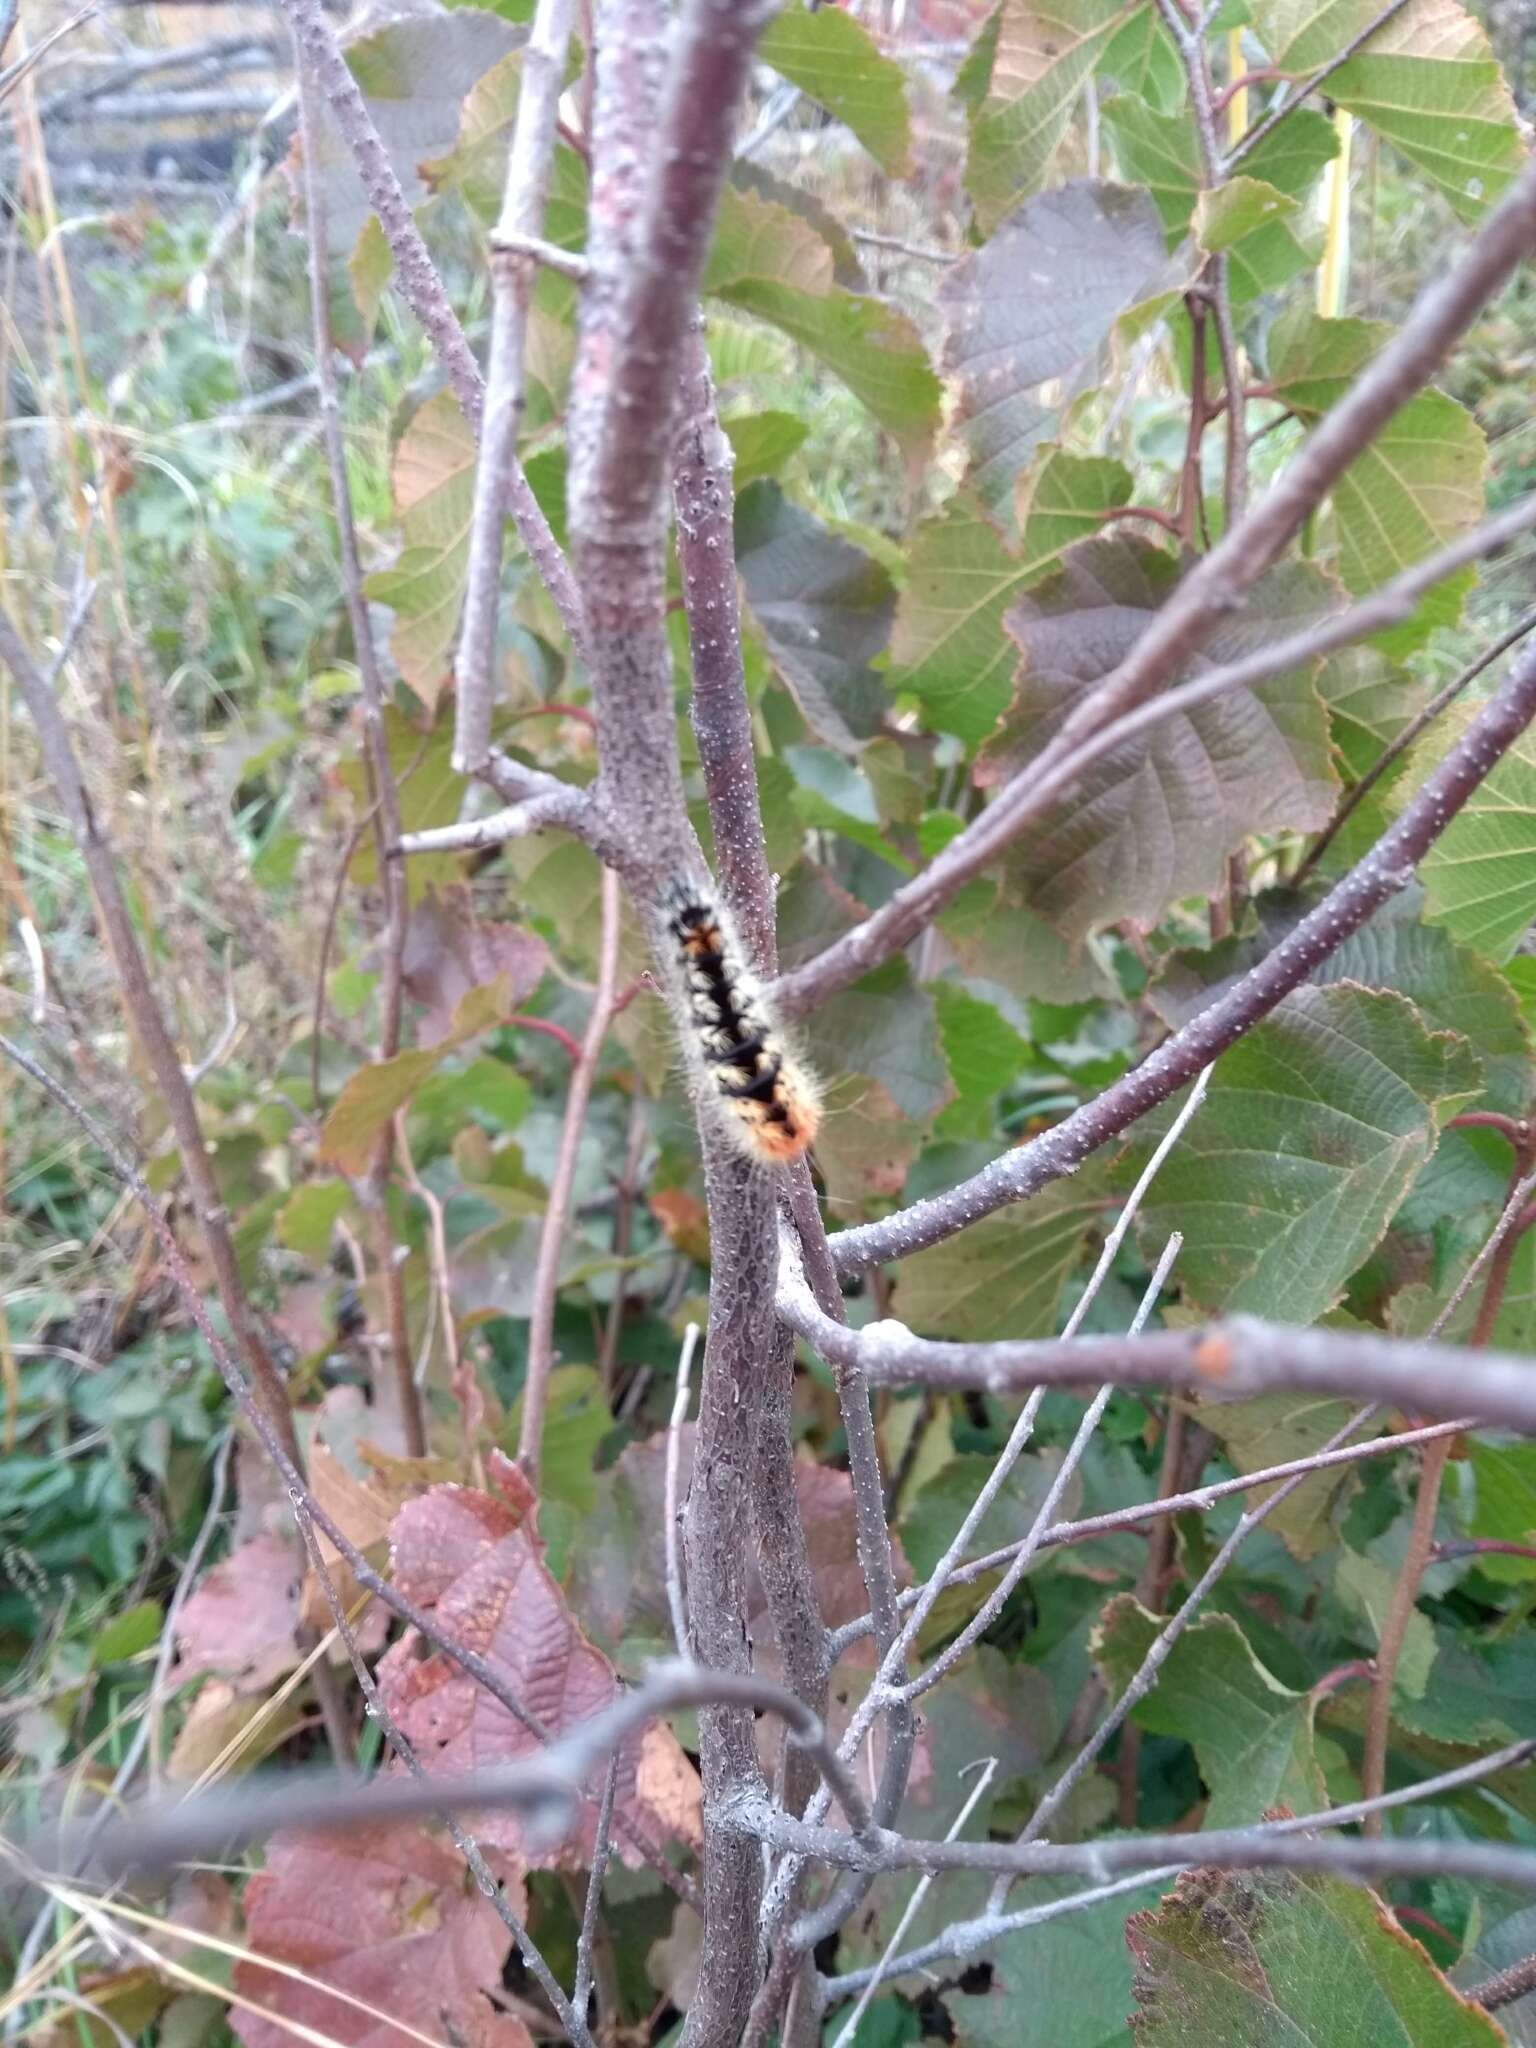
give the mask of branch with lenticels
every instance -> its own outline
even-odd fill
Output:
[[[872,1386],[981,1390],[1010,1396],[1042,1386],[1120,1385],[1198,1392],[1208,1398],[1236,1400],[1277,1391],[1356,1396],[1441,1418],[1468,1417],[1536,1436],[1536,1378],[1529,1358],[1362,1332],[1272,1324],[1241,1315],[1198,1328],[1160,1331],[1141,1336],[978,1342],[923,1339],[892,1319],[854,1329],[824,1314],[806,1289],[792,1284],[780,1290],[779,1315],[826,1360],[861,1366]]]

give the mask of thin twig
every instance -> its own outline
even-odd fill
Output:
[[[400,291],[423,327],[472,429],[480,431],[485,383],[368,108],[324,13],[322,0],[284,0],[293,33],[323,92],[341,136],[350,150],[369,200],[391,250]],[[575,641],[583,618],[579,592],[571,569],[520,467],[513,465],[508,504],[523,543]]]
[[[581,1926],[577,1943],[574,1985],[571,2003],[585,2025],[592,1978],[592,1963],[597,1934],[597,1923],[603,1885],[611,1853],[611,1830],[620,1754],[616,1745],[610,1757],[599,1808],[592,1860]]]
[[[491,238],[492,317],[484,408],[470,521],[463,618],[455,665],[456,718],[453,765],[460,773],[478,776],[489,754],[496,687],[495,652],[500,609],[503,525],[510,494],[524,405],[523,357],[536,273],[535,259],[515,247],[519,238],[537,237],[542,229],[567,47],[575,12],[575,0],[539,0],[522,57],[516,116],[507,161],[500,215]],[[583,652],[585,633],[580,621],[567,622],[578,654]]]
[[[560,1271],[580,1150],[592,1088],[612,1017],[617,986],[622,928],[620,886],[615,870],[604,868],[601,881],[601,929],[598,978],[581,1052],[568,1078],[560,1145],[550,1183],[537,1252],[528,1325],[527,1356],[517,1457],[524,1470],[537,1487],[549,1377],[555,1361],[553,1337]]]
[[[299,104],[310,290],[320,415],[330,477],[344,593],[361,688],[366,755],[373,798],[370,809],[379,881],[385,907],[379,1059],[392,1060],[400,1049],[404,990],[404,959],[409,911],[404,873],[386,855],[402,834],[399,794],[385,723],[385,691],[365,595],[352,503],[330,313],[324,194],[318,159],[320,122],[315,78],[305,48],[295,35],[294,59]],[[401,1251],[391,1227],[386,1200],[394,1153],[394,1121],[390,1118],[381,1129],[368,1172],[359,1184],[358,1197],[369,1222],[378,1279],[385,1298],[396,1405],[407,1455],[421,1458],[427,1451],[425,1417],[411,1362]]]
[[[1299,891],[1345,824],[1386,772],[1489,666],[1536,627],[1536,608],[1524,615],[1442,689],[1397,734],[1344,797],[1331,821],[1313,844],[1292,880],[1292,888]]]
[[[1407,0],[1388,0],[1388,4],[1333,57],[1304,81],[1242,138],[1226,156],[1223,167],[1228,174],[1285,118],[1351,58],[1407,4]]]
[[[689,1653],[689,1638],[679,1542],[679,1484],[682,1431],[688,1409],[693,1356],[700,1333],[697,1323],[688,1323],[678,1364],[676,1391],[667,1434],[664,1497],[664,1529],[666,1589],[678,1655],[685,1658]]]
[[[933,1873],[925,1873],[911,1894],[881,1956],[859,1996],[851,2013],[833,2042],[833,2048],[854,2048],[859,2023],[900,1949],[901,1940],[915,1917],[933,1881]],[[997,1770],[997,1759],[989,1756],[982,1764],[977,1779],[945,1836],[946,1841],[958,1839],[975,1808],[990,1786]]]

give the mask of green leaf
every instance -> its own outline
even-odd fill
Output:
[[[613,1427],[613,1418],[603,1394],[598,1373],[590,1366],[558,1365],[549,1374],[546,1411],[540,1451],[540,1496],[565,1503],[581,1514],[589,1514],[598,1502],[599,1482],[595,1468],[596,1452]],[[520,1396],[509,1414],[502,1436],[509,1448],[518,1442],[523,1402]]]
[[[1129,96],[1119,96],[1105,106],[1102,117],[1125,175],[1151,190],[1171,247],[1188,231],[1205,180],[1192,111],[1160,112]],[[1297,202],[1306,197],[1324,165],[1337,154],[1338,144],[1331,123],[1310,109],[1297,109],[1243,160],[1241,172],[1228,183],[1239,186],[1264,185]]]
[[[1004,0],[998,12],[987,97],[972,117],[966,179],[983,232],[989,232],[1017,202],[1040,188],[1065,133],[1082,88],[1099,61],[1126,10],[1124,0]]]
[[[1222,1446],[1237,1473],[1248,1473],[1314,1454],[1335,1434],[1359,1405],[1344,1399],[1332,1400],[1309,1394],[1279,1392],[1236,1402],[1200,1402],[1197,1417]],[[1337,1540],[1337,1526],[1345,1503],[1360,1485],[1354,1467],[1343,1466],[1311,1474],[1269,1513],[1268,1526],[1300,1561],[1309,1561]],[[1244,1497],[1249,1507],[1274,1495],[1279,1482]]]
[[[1467,1531],[1474,1538],[1536,1545],[1536,1446],[1512,1441],[1492,1442],[1480,1437],[1469,1442],[1469,1463],[1475,1486],[1475,1504]],[[1477,1557],[1478,1570],[1499,1583],[1514,1584],[1536,1578],[1536,1559],[1490,1553]],[[1518,1305],[1522,1324],[1528,1329],[1531,1321],[1533,1260],[1528,1248],[1532,1241],[1529,1232],[1522,1243],[1524,1273]],[[1505,1332],[1496,1330],[1493,1341],[1501,1346],[1511,1340]]]
[[[1350,592],[1363,596],[1464,531],[1483,515],[1487,449],[1483,432],[1466,408],[1441,392],[1426,389],[1402,406],[1335,485],[1331,499],[1339,546],[1339,574]],[[1340,399],[1391,332],[1385,324],[1351,319],[1328,320],[1299,307],[1278,320],[1270,338],[1270,380],[1276,397],[1310,422]],[[1455,624],[1476,572],[1470,568],[1438,584],[1419,604],[1411,620],[1373,638],[1372,644],[1399,658],[1425,643],[1437,626]]]
[[[334,1224],[350,1199],[351,1191],[343,1180],[309,1182],[290,1195],[278,1215],[276,1233],[280,1243],[316,1263],[321,1262],[328,1256]]]
[[[734,528],[737,566],[751,612],[763,634],[774,666],[814,734],[828,745],[850,754],[878,730],[889,704],[887,684],[870,664],[887,644],[895,608],[895,595],[886,569],[785,497],[776,482],[764,480],[749,486],[737,497]]]
[[[1510,960],[1536,915],[1536,737],[1528,727],[1506,752],[1419,865],[1428,900],[1427,916],[1476,952],[1499,963]],[[1475,707],[1448,721],[1440,742],[1447,747],[1473,716]]]
[[[434,709],[447,674],[460,620],[467,567],[477,443],[451,391],[442,389],[416,411],[396,448],[392,474],[396,512],[401,522],[402,548],[393,568],[374,572],[365,582],[367,594],[392,607],[397,617],[390,644],[403,676],[429,711]]]
[[[1126,178],[1149,190],[1162,221],[1168,247],[1176,246],[1187,230],[1202,180],[1198,140],[1191,111],[1161,113],[1131,95],[1120,95],[1104,106],[1101,117]]]
[[[1173,114],[1183,104],[1188,87],[1182,61],[1153,0],[1142,0],[1104,45],[1097,61],[1098,75],[1112,79],[1162,114]]]
[[[927,1579],[958,1532],[994,1467],[995,1459],[980,1453],[952,1458],[918,1491],[901,1523],[902,1548],[919,1579]],[[1024,1538],[1034,1523],[1063,1461],[1059,1449],[1025,1455],[1016,1462],[972,1538],[970,1550],[978,1555]],[[1059,1518],[1070,1519],[1078,1510],[1077,1496],[1068,1505],[1064,1498]],[[1067,1490],[1080,1497],[1080,1481]],[[979,1608],[986,1589],[974,1602]]]
[[[1234,301],[1239,305],[1279,288],[1316,263],[1321,249],[1321,231],[1298,226],[1299,201],[1254,177],[1234,176],[1218,189],[1199,194],[1193,216],[1194,231],[1202,248],[1227,253]]]
[[[809,423],[792,414],[770,410],[732,417],[723,423],[735,457],[734,481],[738,492],[757,479],[777,473],[805,441],[810,431]]]
[[[1102,1218],[1106,1193],[1103,1175],[1089,1167],[1070,1179],[1051,1184],[1027,1202],[995,1212],[945,1243],[917,1253],[902,1264],[895,1292],[895,1314],[921,1334],[957,1339],[1026,1338],[1055,1333],[1063,1290],[1082,1253],[1088,1232]]]
[[[1059,425],[1063,409],[1126,310],[1168,285],[1168,264],[1154,210],[1143,193],[1083,179],[1042,194],[1015,211],[983,247],[947,270],[937,293],[945,330],[942,365],[957,389],[955,425],[970,452],[969,479],[989,507],[1008,504],[1024,461]]]
[[[1463,1037],[1483,1067],[1486,1105],[1522,1114],[1532,1094],[1531,1043],[1511,990],[1499,972],[1458,944],[1446,930],[1421,922],[1422,890],[1412,884],[1380,908],[1367,923],[1321,962],[1310,978],[1318,985],[1346,982],[1407,996],[1432,1030],[1456,1032]],[[1292,896],[1278,892],[1256,900],[1257,932],[1209,951],[1174,956],[1150,992],[1159,1012],[1171,1025],[1180,1026],[1228,988],[1289,934],[1307,909]]]
[[[818,1071],[829,1078],[839,1073],[869,1077],[881,1083],[904,1116],[920,1120],[933,1113],[948,1093],[948,1075],[940,1050],[932,993],[915,985],[905,962],[896,958],[817,1009],[810,1045]]]
[[[1481,25],[1455,0],[1413,0],[1374,32],[1362,50],[1327,78],[1329,99],[1368,123],[1422,171],[1463,222],[1474,223],[1515,176],[1524,158],[1512,98]],[[1252,0],[1252,25],[1275,65],[1287,72],[1304,73],[1325,64],[1381,13],[1374,0]]]
[[[1349,1277],[1376,1244],[1436,1143],[1439,1120],[1479,1087],[1479,1065],[1462,1039],[1429,1031],[1413,1005],[1399,995],[1343,984],[1298,990],[1216,1063],[1207,1097],[1142,1207],[1140,1226],[1146,1245],[1160,1249],[1174,1228],[1186,1233],[1179,1271],[1188,1295],[1207,1309],[1246,1310],[1282,1321],[1311,1323],[1335,1304]],[[1167,1117],[1144,1119],[1122,1164],[1122,1177],[1143,1165]]]
[[[350,1174],[361,1174],[369,1168],[382,1135],[394,1114],[406,1105],[419,1083],[436,1067],[440,1053],[436,1050],[413,1050],[359,1068],[347,1081],[323,1125],[318,1155],[321,1162]]]
[[[1172,902],[1224,886],[1226,857],[1253,832],[1320,827],[1331,814],[1335,795],[1325,714],[1306,669],[1278,676],[1248,692],[1229,692],[1159,724],[1089,767],[1066,799],[1010,850],[1009,869],[1033,909],[1075,940],[1099,923],[1130,917],[1150,930]],[[1022,595],[1004,623],[1022,651],[1016,706],[983,762],[978,778],[995,783],[1026,770],[1084,694],[1119,666],[1175,583],[1173,558],[1135,537],[1085,541],[1071,550],[1048,579]],[[1211,634],[1193,670],[1233,660],[1281,631],[1309,624],[1337,607],[1337,591],[1309,565],[1296,563],[1269,572],[1243,608]]]
[[[958,1100],[946,1111],[944,1129],[948,1135],[988,1136],[993,1101],[1031,1062],[1031,1049],[1020,1034],[992,1003],[983,1000],[954,982],[932,984],[944,1052]],[[956,1125],[955,1112],[963,1107],[970,1112],[962,1130]]]
[[[1244,2043],[1246,2048],[1337,2048],[1345,2041],[1375,2048],[1493,2048],[1505,2038],[1492,2017],[1464,2000],[1369,1891],[1318,1873],[1227,1873],[1194,1869],[1181,1874],[1174,1894],[1154,1912],[1135,1915],[1125,1929],[1136,1964],[1137,2048],[1190,2048],[1190,2043]]]
[[[777,14],[758,45],[761,59],[847,126],[890,177],[903,177],[909,168],[910,125],[902,67],[882,54],[867,30],[840,7],[821,7],[813,12],[793,4]]]
[[[164,1618],[160,1602],[146,1599],[132,1605],[116,1615],[100,1630],[91,1646],[92,1662],[98,1667],[132,1659],[159,1642]]]
[[[1324,1803],[1323,1784],[1314,1749],[1312,1695],[1287,1689],[1260,1663],[1235,1620],[1213,1613],[1195,1622],[1176,1641],[1147,1696],[1132,1709],[1132,1719],[1145,1730],[1190,1741],[1211,1797],[1205,1824],[1215,1829],[1250,1824],[1278,1804],[1304,1812]],[[1118,1698],[1140,1666],[1164,1623],[1126,1593],[1107,1604],[1092,1648],[1113,1696]]]
[[[837,288],[833,280],[833,254],[823,237],[787,207],[727,184],[724,191],[703,290],[771,324],[825,364],[912,456],[925,451],[939,419],[940,387],[918,333],[905,317],[880,301]]]
[[[1099,531],[1102,512],[1128,502],[1132,480],[1121,464],[1042,446],[1018,483],[1016,505],[1022,545],[1015,554],[967,492],[959,494],[939,517],[921,524],[909,556],[908,578],[899,600],[893,637],[890,688],[919,698],[928,724],[974,745],[988,737],[1012,698],[1016,649],[1002,629],[1007,608],[1071,543]]]
[[[1345,1549],[1340,1553],[1333,1581],[1344,1602],[1358,1612],[1365,1623],[1364,1644],[1373,1651],[1380,1641],[1390,1613],[1397,1582],[1397,1571],[1373,1558]],[[1422,1699],[1437,1654],[1434,1633],[1427,1616],[1416,1610],[1409,1619],[1393,1680],[1394,1701]]]
[[[981,1992],[946,1990],[942,2004],[954,2023],[957,2048],[1033,2048],[1034,2040],[1053,2048],[1123,2048],[1130,2038],[1125,2022],[1132,2003],[1132,1969],[1125,1939],[1126,1915],[1155,1906],[1165,1885],[1156,1883],[1009,1933],[987,1946],[986,1959],[991,1967],[990,1984]],[[1030,1880],[1030,1902],[1043,1903],[1082,1892],[1082,1880],[1044,1878]],[[984,1885],[974,1903],[979,1912],[985,1903]],[[953,1888],[944,1895],[960,1910]],[[947,1881],[956,1889],[966,1881],[958,1877]]]

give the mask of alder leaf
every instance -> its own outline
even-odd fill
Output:
[[[905,1260],[900,1267],[894,1297],[896,1315],[919,1334],[963,1340],[1040,1337],[1054,1333],[1063,1290],[1082,1253],[1088,1232],[1104,1213],[1108,1191],[1102,1168],[1089,1167],[1042,1190],[1027,1202],[999,1210],[946,1241]]]
[[[991,32],[991,64],[985,98],[972,116],[965,178],[984,232],[989,232],[1010,207],[1042,186],[1085,83],[1108,47],[1125,11],[1124,0],[1002,0]]]
[[[1402,405],[1335,484],[1330,499],[1338,538],[1339,573],[1348,591],[1364,596],[1473,525],[1483,514],[1487,440],[1471,413],[1448,395],[1432,389],[1419,392]],[[1310,424],[1335,404],[1376,354],[1391,331],[1385,324],[1353,319],[1327,319],[1299,306],[1277,320],[1269,341],[1270,380],[1274,396]],[[1371,644],[1399,658],[1425,643],[1436,626],[1455,624],[1476,572],[1471,567],[1441,582],[1419,602],[1410,621],[1375,636]]]
[[[918,698],[926,724],[974,746],[989,737],[1012,698],[1017,649],[1002,628],[1008,607],[1029,585],[1040,580],[1068,546],[1101,530],[1103,513],[1129,501],[1133,478],[1119,462],[1072,455],[1050,443],[1040,446],[1015,487],[1015,508],[1020,538],[1017,549],[1007,543],[971,493],[962,489],[940,516],[922,523],[909,553],[907,581],[900,596],[893,635],[890,690]]]
[[[1440,1122],[1480,1088],[1481,1068],[1463,1038],[1429,1030],[1412,1004],[1398,994],[1342,983],[1297,990],[1216,1063],[1205,1101],[1160,1172],[1137,1220],[1145,1248],[1159,1251],[1174,1228],[1186,1236],[1178,1267],[1186,1295],[1209,1310],[1250,1310],[1281,1321],[1308,1324],[1335,1305],[1349,1277],[1375,1246],[1436,1145]],[[1122,1182],[1144,1165],[1167,1118],[1160,1112],[1138,1124],[1119,1171]]]
[[[868,29],[838,6],[810,8],[790,3],[777,14],[760,41],[758,55],[766,63],[848,127],[890,177],[904,177],[909,169],[910,125],[902,66],[882,54]]]
[[[242,1996],[265,2010],[232,2007],[229,2023],[246,2048],[291,2048],[297,2028],[347,2048],[420,2048],[421,2037],[458,2043],[463,2048],[534,2048],[525,2025],[493,2002],[513,1939],[490,1900],[480,1894],[451,1841],[422,1827],[380,1825],[345,1831],[282,1830],[268,1842],[265,1867],[250,1879],[243,1902],[250,1956],[237,1962],[233,1982]],[[512,1911],[526,1917],[526,1894],[514,1873],[504,1868]],[[262,1967],[262,1955],[289,1966],[293,1975]]]
[[[1150,930],[1175,900],[1224,887],[1226,858],[1253,832],[1319,828],[1331,815],[1335,789],[1325,713],[1307,669],[1289,671],[1250,690],[1231,691],[1162,722],[1091,765],[1059,804],[1011,852],[1008,869],[1030,906],[1075,940],[1099,923],[1128,918]],[[1117,537],[1074,546],[1048,580],[1023,595],[1005,621],[1023,654],[1015,709],[978,769],[979,778],[996,784],[1026,769],[1085,692],[1115,670],[1177,581],[1172,558],[1140,539]],[[1338,607],[1338,590],[1309,565],[1294,562],[1273,570],[1256,586],[1241,614],[1220,624],[1190,668],[1193,674],[1240,657],[1282,632],[1315,621]]]
[[[1326,90],[1333,103],[1359,116],[1402,153],[1445,198],[1462,223],[1474,223],[1517,173],[1524,157],[1513,100],[1483,28],[1457,0],[1413,0],[1376,28],[1359,52],[1328,76]],[[1382,15],[1374,0],[1249,0],[1252,30],[1279,69],[1300,75],[1324,65]]]
[[[1145,1730],[1190,1742],[1211,1797],[1203,1823],[1214,1829],[1252,1824],[1278,1804],[1305,1811],[1325,1803],[1323,1780],[1313,1744],[1313,1695],[1284,1687],[1260,1662],[1236,1622],[1224,1614],[1202,1616],[1175,1641],[1151,1691],[1132,1709],[1132,1719]],[[1121,1593],[1107,1605],[1093,1640],[1093,1655],[1117,1699],[1141,1665],[1164,1623],[1130,1595]]]
[[[620,1685],[612,1663],[583,1635],[547,1565],[530,1513],[532,1501],[520,1472],[498,1452],[488,1461],[499,1493],[442,1485],[401,1507],[391,1527],[393,1577],[446,1631],[485,1657],[554,1737],[608,1707]],[[539,1753],[541,1741],[444,1656],[408,1634],[387,1651],[377,1667],[381,1693],[430,1774],[459,1774]],[[676,1833],[692,1845],[700,1838],[697,1777],[669,1730],[629,1736],[619,1751],[616,1809],[650,1840]],[[512,1853],[533,1867],[585,1868],[592,1850],[597,1810],[589,1800],[565,1842],[528,1844],[519,1818],[505,1813],[476,1817],[475,1832],[480,1842]],[[617,1848],[629,1861],[639,1858],[630,1835],[620,1832]],[[601,1788],[602,1766],[590,1778],[594,1800]]]
[[[1377,2048],[1493,2048],[1506,2038],[1492,2017],[1464,1999],[1369,1890],[1318,1872],[1226,1872],[1197,1868],[1181,1874],[1175,1891],[1156,1911],[1136,1914],[1125,1930],[1135,1960],[1136,2038],[1140,2048],[1187,2048],[1191,2042],[1287,2044],[1287,2048],[1338,2048],[1346,2040]]]
[[[1081,384],[1088,379],[1122,312],[1168,286],[1170,272],[1155,210],[1143,191],[1080,179],[1043,193],[1012,213],[983,246],[948,269],[936,294],[945,325],[941,368],[953,379],[957,396],[955,425],[970,452],[968,479],[989,509],[1008,503],[1021,469],[1035,447],[1053,433]]]

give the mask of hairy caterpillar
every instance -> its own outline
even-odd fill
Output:
[[[664,903],[668,931],[675,945],[681,992],[680,1023],[701,1090],[718,1105],[743,1150],[764,1165],[786,1164],[800,1156],[813,1141],[822,1116],[814,1084],[787,1047],[747,966],[743,947],[727,914],[708,888],[690,879],[672,884]]]

